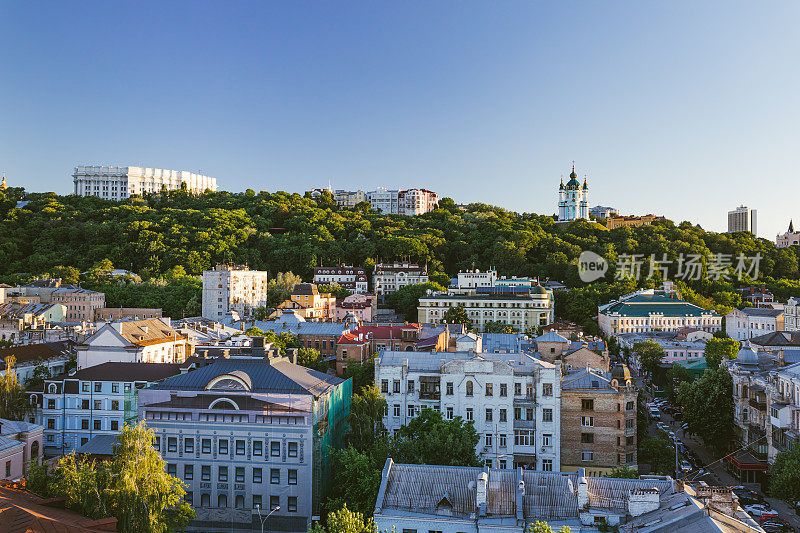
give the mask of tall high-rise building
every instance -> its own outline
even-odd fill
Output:
[[[733,210],[728,212],[728,232],[744,232],[748,231],[757,236],[757,210],[749,208],[745,206],[741,206]]]
[[[579,219],[589,220],[588,185],[586,178],[581,186],[579,182],[573,165],[569,180],[565,186],[562,179],[559,187],[558,222],[567,222]]]
[[[157,193],[165,187],[169,190],[176,190],[184,188],[189,192],[201,194],[206,190],[217,191],[217,184],[215,178],[184,171],[124,166],[81,165],[76,167],[73,174],[74,186],[74,194],[81,196],[94,196],[111,200],[121,200],[135,194]]]
[[[212,270],[204,271],[202,276],[203,286],[202,317],[214,320],[223,320],[229,312],[234,311],[238,314],[240,318],[250,317],[255,308],[266,305],[267,295],[268,272],[251,270],[245,266],[237,265],[219,264]]]

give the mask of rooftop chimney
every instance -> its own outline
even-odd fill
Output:
[[[634,489],[629,492],[628,512],[633,517],[637,516],[657,510],[660,506],[660,492],[656,487],[649,489]]]
[[[478,476],[476,484],[476,506],[478,509],[478,514],[481,515],[485,514],[485,508],[487,503],[488,481],[488,471],[483,471]]]
[[[578,468],[578,506],[579,512],[589,506],[588,487],[588,482],[585,476],[585,468]]]

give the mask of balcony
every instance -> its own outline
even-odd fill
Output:
[[[748,401],[749,406],[756,409],[760,411],[766,411],[766,404],[765,400],[756,398],[750,398]]]
[[[513,428],[518,429],[535,429],[536,425],[536,420],[513,420]]]

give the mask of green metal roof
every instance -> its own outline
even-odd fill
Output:
[[[638,295],[613,305],[603,311],[604,314],[618,313],[623,316],[646,317],[652,314],[660,314],[666,317],[689,316],[718,315],[714,310],[706,310],[700,307],[690,303],[660,295],[646,295]]]

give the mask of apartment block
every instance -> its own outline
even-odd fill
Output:
[[[256,308],[267,305],[268,272],[251,270],[246,266],[241,265],[219,264],[212,270],[204,271],[202,276],[203,286],[202,317],[217,321],[221,321],[227,318],[236,320],[249,318]]]

